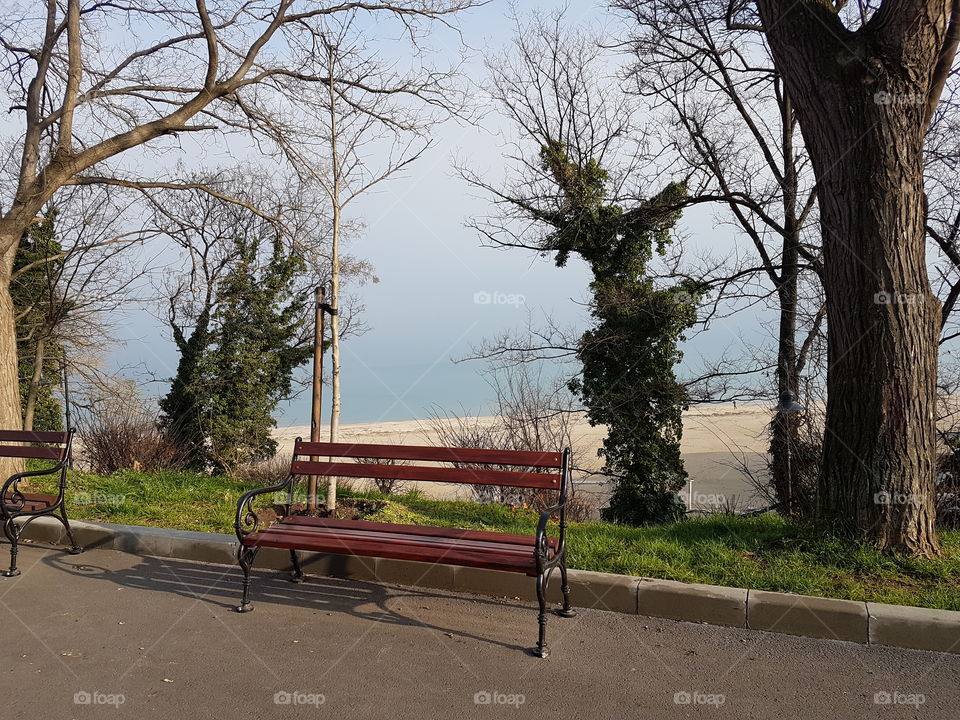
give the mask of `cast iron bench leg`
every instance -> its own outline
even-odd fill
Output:
[[[562,609],[557,611],[557,615],[564,618],[571,618],[576,617],[577,613],[570,605],[570,587],[568,581],[568,576],[566,563],[565,552],[560,564],[561,580],[561,589],[563,596],[563,605]]]
[[[296,550],[290,548],[290,555],[294,570],[291,574],[291,582],[300,583],[305,580]]]
[[[238,551],[238,561],[244,574],[242,599],[240,605],[236,607],[236,611],[242,613],[252,611],[253,607],[249,600],[250,572],[259,547],[249,547],[241,545]]]
[[[545,640],[547,617],[547,602],[546,591],[547,577],[544,566],[544,559],[538,549],[536,557],[537,566],[536,587],[539,609],[538,621],[539,631],[537,646],[533,650],[534,655],[541,658],[545,658],[549,657],[550,652]]]
[[[16,567],[17,559],[19,534],[19,530],[13,518],[9,518],[4,523],[3,529],[4,533],[11,544],[11,552],[10,550],[11,560],[9,570],[2,572],[5,577],[14,577],[20,575],[20,570]]]
[[[71,545],[70,554],[79,554],[83,552],[83,549],[75,540],[66,512],[65,508],[62,504],[60,508],[61,513],[59,516],[55,515],[61,522],[64,527]]]

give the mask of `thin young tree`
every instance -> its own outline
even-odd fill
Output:
[[[347,215],[350,206],[419,159],[432,144],[427,132],[437,123],[463,107],[460,91],[455,86],[455,72],[426,72],[416,65],[402,71],[375,58],[360,29],[358,13],[346,13],[333,21],[331,31],[322,37],[321,50],[326,77],[325,92],[315,108],[318,132],[326,162],[322,172],[313,171],[309,163],[301,161],[300,151],[293,144],[285,149],[294,165],[307,172],[325,194],[330,208],[331,227],[329,304],[332,308],[329,332],[331,356],[330,442],[338,442],[342,410],[342,329],[341,318],[344,240],[350,235],[358,233],[363,225]],[[325,504],[331,511],[337,504],[337,478],[329,477]]]

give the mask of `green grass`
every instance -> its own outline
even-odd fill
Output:
[[[945,555],[936,562],[888,556],[849,541],[823,535],[772,514],[754,518],[711,516],[664,526],[631,528],[595,522],[571,524],[568,531],[570,566],[581,569],[802,594],[956,610],[960,610],[960,531],[941,532]],[[143,473],[123,470],[110,476],[72,473],[67,507],[71,517],[117,523],[225,533],[232,533],[237,496],[248,488],[224,476],[211,477],[182,472]],[[395,522],[494,530],[516,533],[533,533],[538,516],[533,511],[473,503],[432,500],[414,492],[388,498],[376,494],[346,491],[340,494],[388,500],[384,508],[369,519]],[[53,491],[56,482],[45,478],[32,482],[37,491]]]

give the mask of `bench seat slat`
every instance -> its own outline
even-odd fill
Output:
[[[303,460],[295,460],[291,466],[291,473],[297,475],[308,475],[365,478],[385,478],[401,480],[475,484],[547,489],[559,489],[561,481],[560,475],[535,472],[527,472],[458,468],[327,462],[314,462]]]
[[[323,536],[331,543],[337,543],[341,553],[348,553],[355,543],[374,544],[380,548],[380,557],[391,557],[394,548],[410,547],[434,550],[441,554],[445,551],[469,551],[500,557],[519,558],[524,561],[533,561],[533,548],[500,544],[495,546],[474,541],[453,540],[418,536],[405,536],[393,534],[388,539],[381,535],[363,533],[359,531],[346,531],[326,532],[306,531],[302,528],[291,531],[283,526],[276,526],[265,532],[276,532],[290,538],[296,538],[296,542],[310,543],[315,536]]]
[[[50,507],[57,501],[57,495],[40,494],[24,493],[24,505],[22,509],[30,511],[42,509]],[[11,510],[15,506],[8,502],[4,502],[5,506]]]
[[[306,551],[397,559],[433,563],[441,563],[532,574],[535,570],[534,557],[522,558],[518,556],[498,555],[474,551],[411,545],[396,545],[384,547],[384,543],[354,540],[347,545],[340,539],[325,533],[291,534],[276,531],[271,530],[249,536],[244,541],[244,545],[287,549],[292,548]]]
[[[492,465],[509,465],[558,469],[562,467],[562,453],[554,452],[521,451],[419,446],[386,445],[351,443],[314,443],[301,441],[296,444],[295,453],[302,456],[389,459],[424,461],[470,463]]]
[[[391,526],[390,530],[363,529],[362,525],[381,525],[364,521],[340,521],[354,523],[352,527],[322,527],[315,525],[282,522],[245,537],[242,544],[249,546],[269,547],[429,562],[445,563],[531,574],[535,571],[532,537],[521,536],[523,543],[492,542],[488,540],[468,539],[455,535],[426,535],[418,533],[420,526]],[[439,531],[466,532],[458,529],[438,528],[422,528],[428,530]],[[404,533],[402,528],[408,528],[411,532]]]
[[[406,544],[469,549],[485,552],[533,556],[534,543],[517,543],[491,542],[482,540],[423,535],[413,533],[385,532],[360,528],[340,529],[319,529],[315,527],[294,525],[283,522],[273,526],[266,531],[273,531],[276,527],[278,532],[290,533],[305,537],[317,532],[340,538],[346,546],[354,540],[378,542],[387,548],[394,544]]]
[[[472,530],[450,527],[404,525],[364,520],[352,520],[291,515],[283,519],[282,524],[341,529],[357,529],[381,532],[440,537],[530,546],[532,548],[535,543],[534,535],[509,534],[492,531]]]

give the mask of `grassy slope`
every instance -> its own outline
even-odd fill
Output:
[[[630,528],[597,523],[576,523],[569,528],[570,565],[582,569],[833,597],[960,610],[960,532],[941,533],[946,555],[935,562],[890,557],[842,540],[817,535],[773,515],[750,519],[715,516],[648,528]],[[170,472],[151,474],[125,471],[106,477],[76,472],[72,478],[68,509],[71,517],[126,524],[231,533],[237,497],[244,488],[229,478]],[[533,512],[473,503],[429,500],[414,493],[394,498],[375,520],[532,533],[538,517]],[[34,481],[36,490],[53,490],[53,482]],[[78,504],[85,497],[95,502]]]

